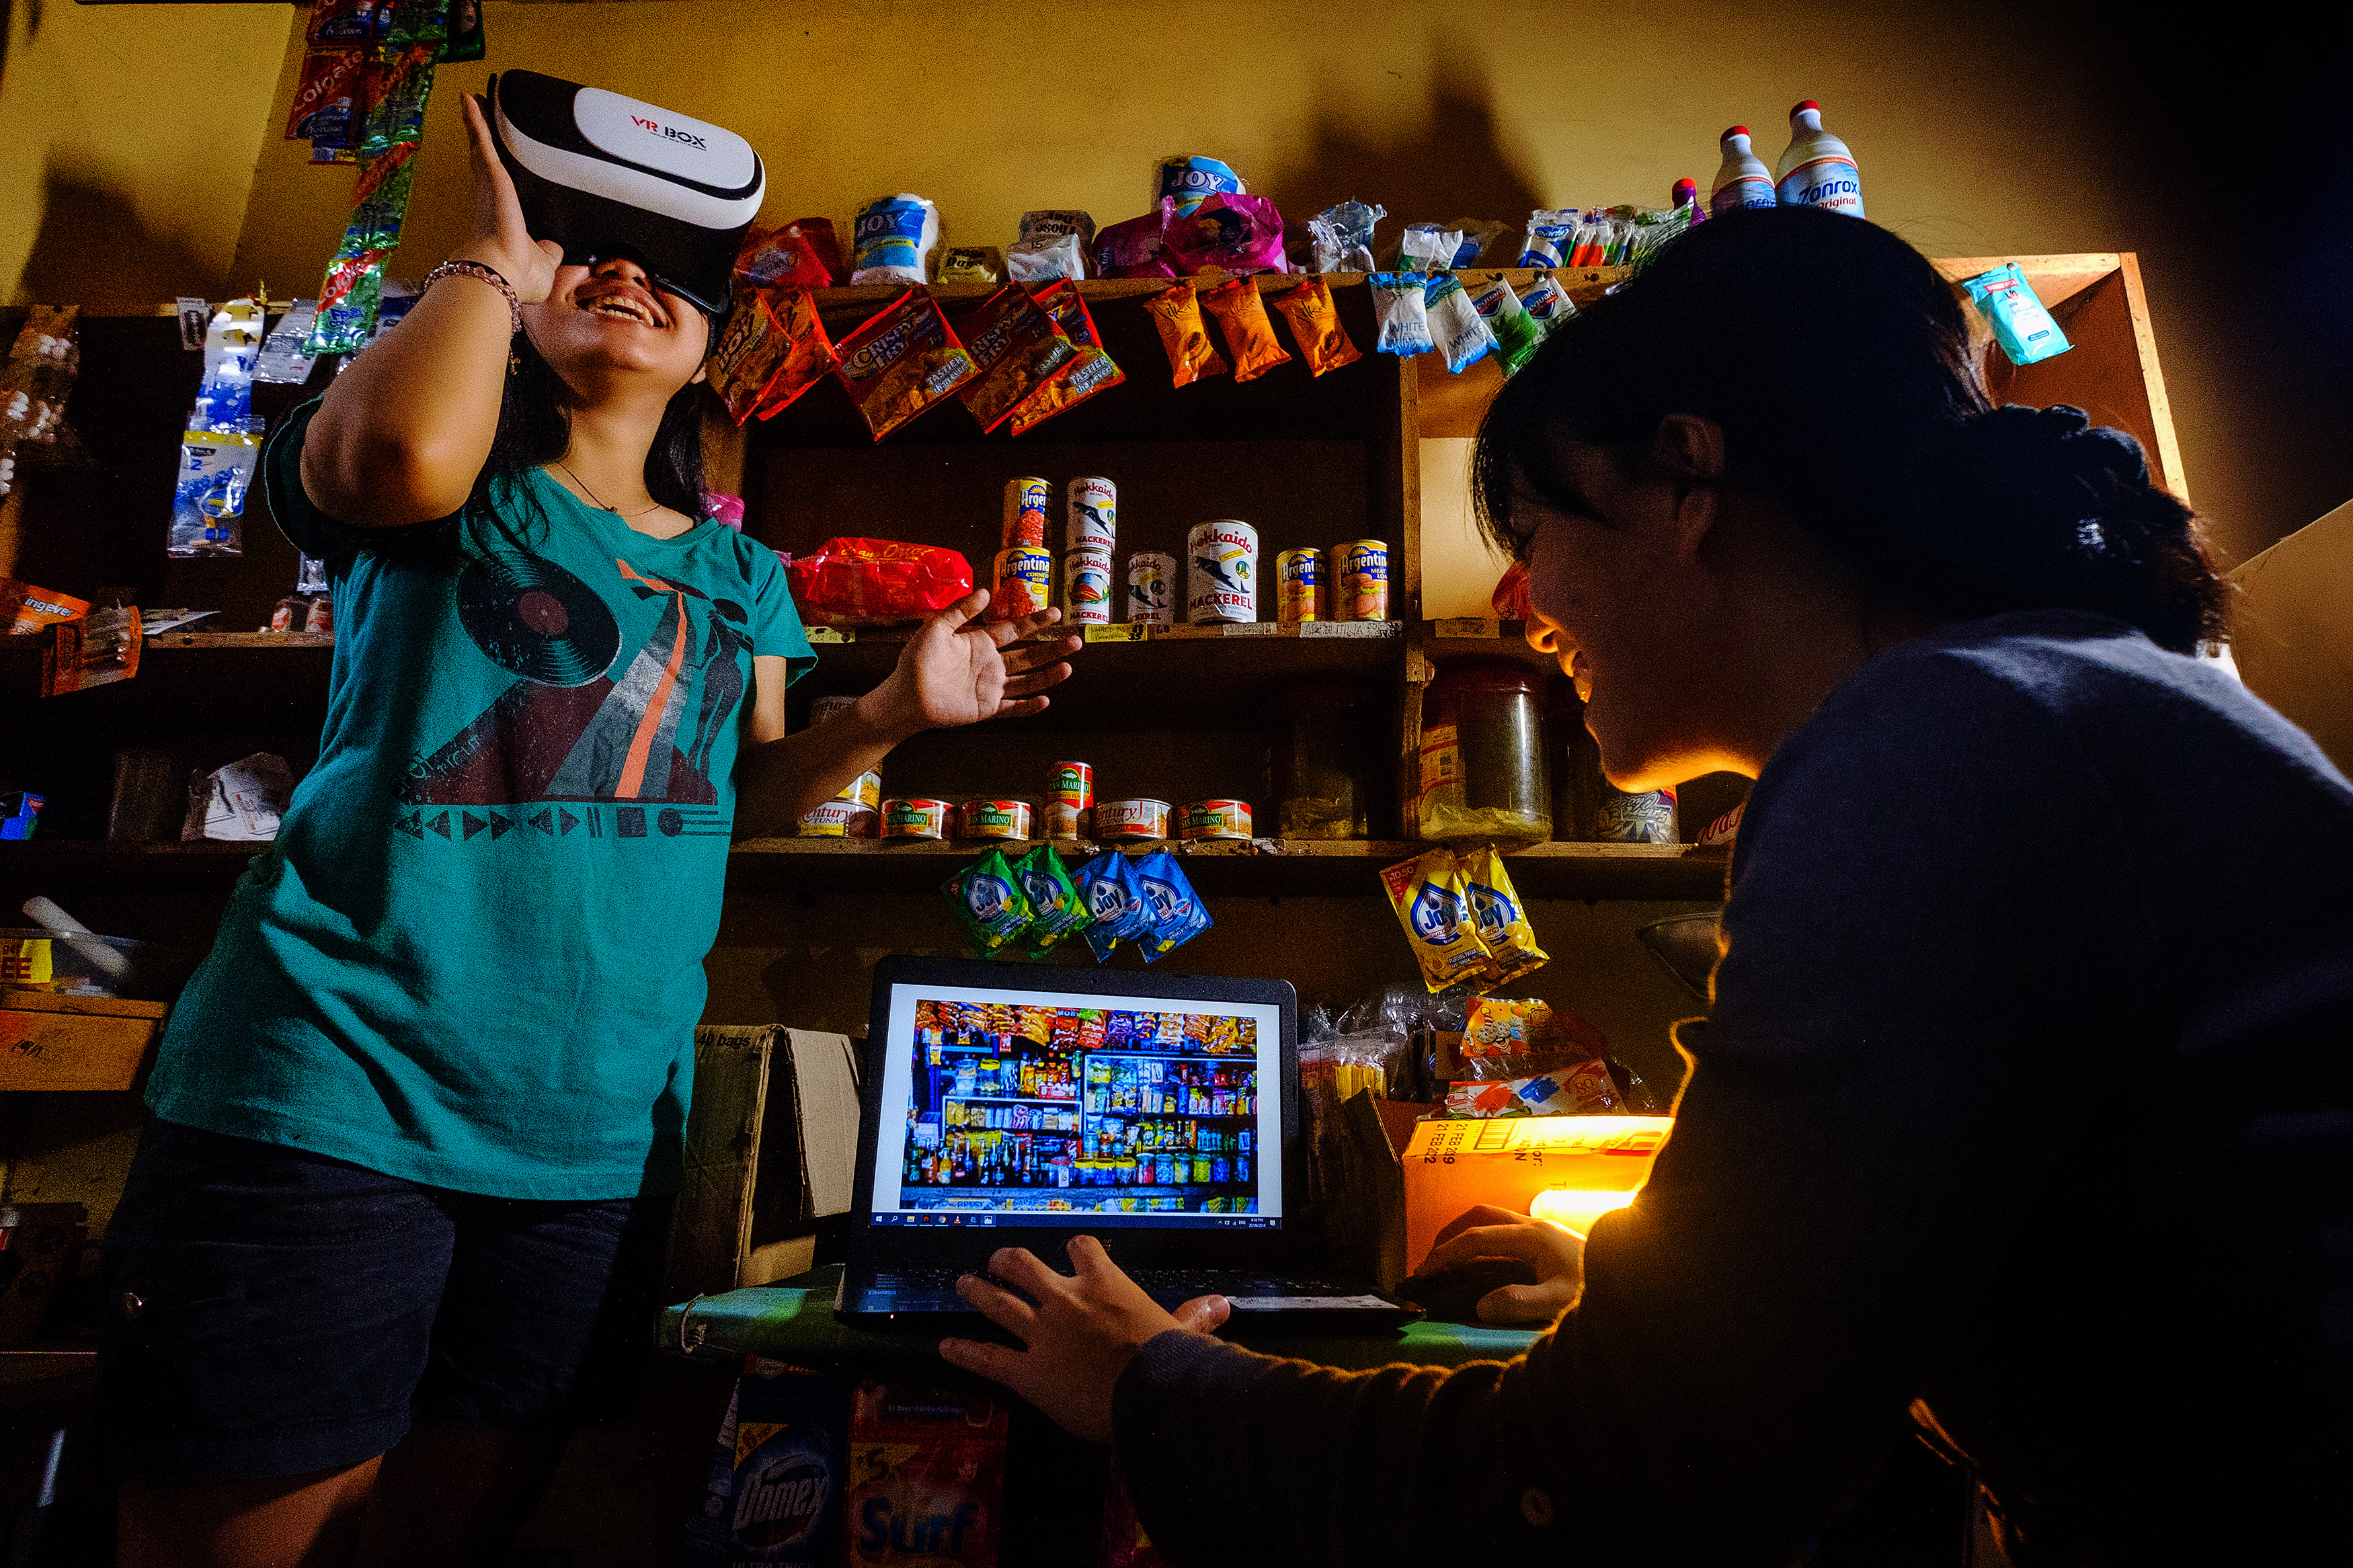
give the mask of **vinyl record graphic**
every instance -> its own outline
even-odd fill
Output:
[[[457,585],[458,616],[470,638],[494,664],[529,680],[557,687],[576,687],[599,678],[608,669],[619,647],[619,626],[610,610],[586,583],[559,565],[523,552],[497,552],[477,558],[465,568]]]

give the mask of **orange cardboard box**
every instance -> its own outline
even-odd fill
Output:
[[[1599,1213],[1626,1205],[1644,1184],[1674,1124],[1668,1116],[1577,1115],[1419,1121],[1403,1156],[1408,1269],[1418,1269],[1441,1227],[1471,1206],[1483,1203],[1520,1213],[1538,1212],[1536,1200],[1545,1194],[1545,1215],[1582,1232]]]

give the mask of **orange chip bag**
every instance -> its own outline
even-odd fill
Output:
[[[976,367],[929,289],[919,285],[909,289],[848,336],[839,346],[837,375],[849,394],[877,441],[974,377]]]
[[[1327,282],[1321,275],[1310,275],[1302,282],[1275,298],[1275,306],[1290,323],[1294,337],[1314,376],[1360,359],[1361,352],[1354,345],[1341,320]]]
[[[1250,380],[1291,361],[1292,355],[1282,348],[1252,277],[1236,277],[1198,295],[1201,304],[1219,319],[1233,360],[1233,373],[1238,383]]]
[[[763,420],[773,417],[838,367],[838,358],[813,296],[806,289],[797,289],[769,301],[769,309],[787,346],[784,360],[760,397],[754,413]]]
[[[1211,343],[1194,283],[1179,282],[1147,300],[1146,308],[1154,317],[1169,357],[1174,386],[1180,387],[1205,377],[1227,374],[1230,370]]]
[[[985,431],[993,430],[1078,352],[1050,315],[1018,284],[998,289],[964,321],[962,336],[978,374],[956,393]]]
[[[788,358],[792,344],[764,294],[754,289],[738,290],[733,310],[705,367],[712,385],[739,426],[750,417],[770,384]]]
[[[849,1429],[845,1563],[851,1568],[997,1568],[1004,1519],[1004,1480],[1009,1436],[1009,1411],[989,1394],[867,1381],[856,1392]]]
[[[1100,335],[1075,281],[1061,279],[1036,294],[1035,302],[1049,313],[1075,351],[1072,358],[1053,374],[1045,384],[1016,409],[1011,420],[1011,434],[1017,437],[1103,390],[1124,382],[1124,374],[1102,347]]]

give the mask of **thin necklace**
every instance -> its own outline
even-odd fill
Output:
[[[597,507],[623,519],[645,515],[663,505],[658,500],[651,501],[649,506],[635,512],[625,513],[605,502],[561,460],[557,459],[556,464],[590,499]]]

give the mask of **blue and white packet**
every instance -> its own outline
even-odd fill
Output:
[[[1409,357],[1431,352],[1434,348],[1426,304],[1425,276],[1418,272],[1373,273],[1368,279],[1376,312],[1377,327],[1376,347],[1380,352]]]
[[[185,430],[167,539],[167,555],[181,558],[240,554],[242,506],[259,457],[264,421],[251,413],[251,388],[265,334],[264,312],[253,299],[230,300],[213,314],[206,337],[203,378]]]
[[[1498,347],[1495,334],[1477,310],[1456,274],[1449,272],[1430,276],[1425,288],[1425,305],[1429,331],[1444,354],[1450,371],[1458,374]]]
[[[1221,161],[1199,155],[1177,154],[1162,159],[1158,164],[1157,198],[1176,200],[1175,217],[1187,216],[1213,194],[1247,195],[1246,184],[1239,174]]]
[[[1966,280],[1963,285],[1979,313],[1986,318],[2002,349],[2014,365],[2024,366],[2068,351],[2073,346],[2013,261]]]
[[[1546,335],[1577,314],[1573,301],[1556,278],[1548,274],[1535,279],[1519,297],[1524,310],[1543,335]]]
[[[1307,222],[1312,243],[1313,270],[1316,272],[1369,272],[1374,269],[1373,245],[1376,225],[1388,215],[1383,207],[1349,198],[1335,205]]]
[[[1573,247],[1573,236],[1581,217],[1578,209],[1540,209],[1531,212],[1518,267],[1553,269],[1567,265]]]
[[[679,1562],[699,1568],[728,1568],[745,1563],[794,1565],[797,1568],[833,1568],[839,1563],[848,1470],[849,1389],[839,1380],[778,1362],[751,1356],[723,1421],[702,1504],[687,1523]]]
[[[876,201],[860,209],[854,218],[850,284],[888,283],[919,285],[927,281],[928,257],[938,242],[940,226],[937,206],[929,200],[907,192]]]
[[[1090,922],[1082,934],[1100,963],[1108,961],[1120,941],[1148,938],[1151,926],[1151,914],[1134,860],[1114,848],[1084,864],[1074,874]]]
[[[1451,269],[1466,239],[1462,230],[1430,222],[1409,224],[1400,241],[1398,266],[1425,273]]]
[[[1210,928],[1214,923],[1170,851],[1161,850],[1146,856],[1135,868],[1152,925],[1149,933],[1138,938],[1139,952],[1149,963]]]

